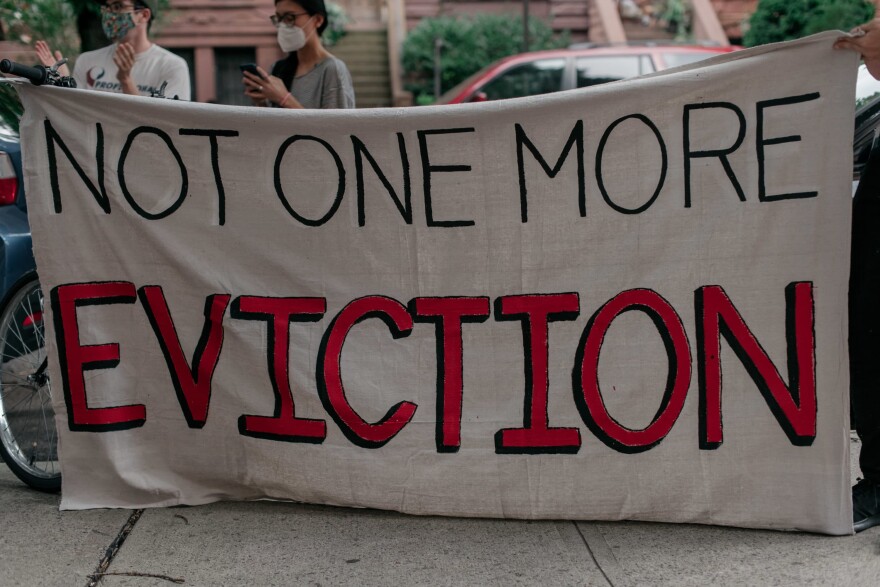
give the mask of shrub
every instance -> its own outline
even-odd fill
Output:
[[[484,14],[471,17],[440,17],[423,19],[408,35],[404,42],[402,50],[402,63],[406,77],[405,88],[413,93],[416,103],[428,103],[433,99],[434,53],[435,38],[443,41],[441,52],[441,91],[447,91],[483,67],[500,58],[520,52],[523,46],[523,22],[521,16]],[[550,26],[540,19],[529,18],[530,50],[565,47],[569,42],[569,36],[567,32],[555,38]]]
[[[324,45],[328,48],[333,46],[346,35],[346,29],[351,20],[341,5],[334,2],[326,2],[325,6],[328,14],[329,24],[321,37]]]
[[[749,22],[749,28],[744,37],[744,45],[751,46],[794,39],[822,31],[835,29],[846,30],[870,20],[874,14],[875,7],[869,0],[760,0],[756,10]]]

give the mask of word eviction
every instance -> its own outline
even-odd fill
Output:
[[[699,442],[702,449],[716,449],[723,442],[721,338],[726,340],[754,382],[791,444],[808,447],[815,439],[817,415],[813,283],[791,282],[785,289],[785,323],[788,378],[787,384],[721,285],[702,286],[695,290],[696,359],[678,311],[660,295],[651,289],[624,290],[603,304],[590,318],[577,345],[572,372],[573,399],[586,426],[608,447],[627,454],[651,449],[667,436],[682,411],[696,361],[700,411]],[[290,323],[319,321],[326,313],[327,301],[320,297],[269,297],[221,294],[207,295],[201,337],[190,360],[184,352],[162,286],[148,285],[138,289],[129,281],[62,284],[50,291],[69,426],[73,431],[110,432],[140,427],[147,421],[146,405],[136,404],[96,408],[88,405],[84,371],[113,368],[120,363],[119,343],[81,345],[78,307],[141,302],[163,354],[183,415],[190,428],[201,429],[207,421],[214,372],[221,354],[227,308],[232,319],[260,321],[267,323],[267,365],[275,400],[274,415],[241,415],[238,421],[239,433],[251,437],[287,442],[323,443],[328,429],[325,420],[297,417],[289,376]],[[384,446],[411,421],[419,405],[408,400],[392,405],[378,422],[367,422],[348,402],[341,372],[342,348],[351,330],[360,322],[377,317],[386,324],[394,340],[409,336],[417,321],[435,325],[437,355],[436,451],[456,452],[460,449],[463,387],[463,324],[485,322],[493,311],[488,297],[416,297],[406,305],[387,296],[371,295],[352,300],[340,310],[325,329],[317,357],[315,378],[318,395],[328,414],[352,444],[374,449]],[[523,427],[501,429],[494,435],[497,454],[577,453],[582,443],[579,428],[551,426],[548,420],[549,323],[576,319],[581,310],[578,293],[504,295],[493,300],[495,321],[520,321],[523,335],[525,392]],[[598,367],[604,339],[615,318],[630,310],[646,313],[659,333],[668,358],[668,372],[661,404],[652,421],[641,430],[621,425],[607,410],[598,378]]]

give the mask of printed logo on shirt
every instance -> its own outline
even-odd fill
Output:
[[[86,76],[87,87],[97,90],[113,92],[122,92],[121,84],[117,81],[101,81],[106,73],[105,69],[101,67],[93,67],[87,71]],[[156,87],[137,84],[138,92],[146,95],[150,95],[158,91]]]
[[[94,67],[89,69],[86,76],[87,82],[87,86],[91,88],[95,87],[97,82],[106,74],[104,68],[98,67]]]

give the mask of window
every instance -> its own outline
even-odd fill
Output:
[[[576,71],[576,80],[578,88],[586,87],[633,77],[653,72],[654,68],[650,57],[646,55],[627,55],[623,56],[609,56],[587,57],[578,58],[575,65]]]
[[[242,74],[239,65],[245,63],[255,63],[255,49],[251,47],[228,47],[215,49],[216,77],[216,101],[221,104],[240,105],[251,105],[251,99],[244,95],[244,87],[241,82]]]
[[[540,60],[515,66],[496,77],[481,87],[478,91],[484,93],[488,100],[495,100],[527,96],[544,94],[561,90],[565,63],[565,58]]]

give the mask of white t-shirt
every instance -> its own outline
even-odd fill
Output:
[[[153,43],[149,49],[135,56],[135,63],[132,69],[131,76],[141,95],[150,96],[152,91],[158,91],[164,81],[168,81],[164,92],[165,96],[171,98],[176,95],[181,100],[191,100],[189,70],[184,59]],[[112,59],[118,45],[114,43],[106,47],[81,54],[76,61],[73,74],[78,88],[111,92],[122,93],[121,85],[116,78],[118,69]]]

